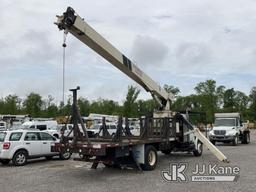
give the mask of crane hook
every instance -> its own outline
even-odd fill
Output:
[[[63,38],[63,42],[62,46],[65,48],[67,46],[66,43],[66,39],[68,32],[67,30],[64,30]]]

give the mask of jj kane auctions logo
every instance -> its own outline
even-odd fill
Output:
[[[195,182],[216,182],[221,181],[230,182],[235,181],[239,178],[240,168],[236,166],[219,166],[216,164],[195,164],[194,170],[193,168],[190,175],[189,173],[188,175],[188,165],[190,164],[186,163],[182,162],[183,163],[170,163],[169,170],[164,170],[161,175],[163,179],[167,182],[186,182],[190,181]]]

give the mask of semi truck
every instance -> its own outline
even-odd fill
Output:
[[[203,144],[221,161],[228,162],[227,157],[220,151],[197,129],[181,114],[170,110],[170,104],[174,97],[171,93],[168,93],[149,76],[145,73],[128,58],[97,32],[76,13],[73,8],[69,7],[62,15],[57,16],[56,24],[60,30],[64,30],[64,36],[69,33],[73,35],[83,43],[107,60],[107,61],[140,85],[148,92],[149,92],[158,104],[158,110],[155,110],[152,117],[140,117],[140,134],[135,136],[131,134],[129,127],[129,118],[118,117],[117,129],[114,135],[110,135],[106,127],[105,118],[103,117],[101,129],[102,135],[96,138],[88,138],[87,130],[82,124],[82,134],[77,124],[83,122],[77,106],[77,92],[81,87],[69,90],[73,93],[72,116],[73,129],[72,131],[74,136],[71,142],[62,134],[60,146],[56,146],[51,150],[60,150],[64,153],[67,151],[79,154],[79,158],[73,160],[92,162],[92,168],[97,168],[98,164],[102,163],[107,167],[118,166],[123,165],[135,167],[144,170],[151,170],[155,169],[158,159],[158,150],[165,154],[169,154],[174,151],[190,152],[197,156],[202,156]],[[63,47],[66,47],[66,43],[64,40]]]
[[[239,141],[244,144],[248,144],[250,141],[250,132],[249,127],[242,123],[241,117],[240,113],[215,113],[215,119],[212,130],[209,133],[209,137],[210,141],[214,144],[217,142],[230,143],[232,143],[234,146],[238,144]]]

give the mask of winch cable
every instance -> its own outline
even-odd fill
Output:
[[[66,37],[68,32],[66,31],[64,31],[63,36],[63,45],[62,43],[63,51],[63,56],[62,71],[62,96],[63,108],[65,104],[65,71],[66,55]]]

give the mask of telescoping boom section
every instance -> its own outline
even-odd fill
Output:
[[[159,104],[163,109],[169,110],[169,106],[170,102],[173,98],[173,95],[167,92],[146,74],[128,58],[103,37],[98,33],[79,16],[75,12],[72,8],[68,7],[66,12],[64,12],[62,16],[56,16],[59,18],[55,24],[57,24],[60,30],[64,30],[72,34],[89,47],[108,61],[117,68],[139,84],[147,91],[151,93],[153,97]]]

